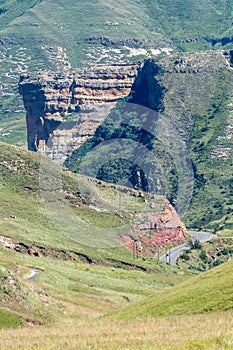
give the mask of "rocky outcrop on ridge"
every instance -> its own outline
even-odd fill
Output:
[[[26,115],[28,138],[28,149],[34,151],[39,151],[48,155],[55,160],[61,163],[67,156],[68,149],[71,152],[93,135],[97,127],[104,121],[112,107],[115,105],[118,100],[128,96],[136,76],[140,63],[135,64],[121,64],[108,66],[100,65],[82,70],[69,71],[64,73],[51,73],[47,72],[38,74],[21,76],[19,86],[19,90],[23,97]]]
[[[214,79],[208,78],[223,69],[231,69],[232,61],[232,51],[210,51],[208,52],[181,53],[163,58],[156,62],[148,60],[143,64],[138,63],[130,64],[122,63],[110,65],[98,65],[72,71],[71,70],[61,73],[46,72],[21,76],[19,90],[23,98],[26,114],[28,137],[28,150],[39,151],[48,155],[55,160],[61,163],[69,155],[92,136],[97,128],[106,118],[110,111],[120,99],[125,98],[132,94],[131,102],[141,104],[154,110],[163,110],[165,105],[165,115],[170,114],[170,108],[166,110],[166,105],[171,104],[176,119],[174,123],[178,126],[180,133],[186,142],[192,124],[191,115],[205,112],[204,106],[210,103],[216,83]],[[209,79],[209,84],[203,84],[204,79]],[[165,94],[165,99],[162,95],[162,90]],[[161,98],[163,98],[163,107],[161,103]]]

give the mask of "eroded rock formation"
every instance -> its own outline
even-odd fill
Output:
[[[89,152],[88,144],[73,152],[93,136],[98,126],[109,116],[109,112],[121,98],[130,97],[130,102],[142,105],[152,110],[148,113],[140,112],[141,119],[135,117],[136,123],[130,124],[126,117],[125,130],[117,130],[119,137],[123,138],[138,131],[136,142],[143,144],[151,135],[159,140],[154,148],[154,160],[150,161],[150,152],[145,152],[142,158],[140,151],[133,159],[138,165],[141,158],[145,164],[148,156],[148,165],[155,164],[153,177],[156,181],[155,192],[163,195],[163,176],[159,166],[165,171],[164,177],[171,189],[167,197],[175,205],[177,192],[185,183],[188,190],[192,181],[196,187],[193,197],[191,191],[187,198],[192,199],[191,206],[187,215],[191,227],[209,230],[209,222],[213,222],[212,228],[216,231],[216,217],[227,214],[220,214],[218,201],[222,201],[222,207],[231,210],[229,202],[225,197],[225,193],[229,193],[231,170],[226,171],[226,179],[222,178],[222,187],[221,196],[216,197],[215,183],[212,178],[219,167],[229,169],[232,153],[232,124],[233,108],[232,81],[233,51],[221,50],[217,51],[188,52],[178,53],[158,58],[157,61],[148,60],[143,64],[123,64],[107,66],[102,65],[63,74],[47,73],[22,77],[20,83],[20,92],[23,96],[25,107],[27,111],[28,145],[30,150],[44,152],[60,163],[72,153],[75,163]],[[192,169],[186,182],[178,175],[177,170],[182,169],[187,164],[186,170]],[[114,117],[114,109],[105,124],[110,125]],[[105,128],[100,140],[108,141],[110,138],[104,136]],[[201,214],[199,210],[200,204],[203,209]],[[186,191],[181,197],[186,198]],[[218,225],[222,230],[221,220]],[[110,128],[111,135],[116,136]],[[131,129],[126,126],[133,124]],[[188,155],[190,151],[192,162]],[[149,132],[143,134],[141,130]],[[94,153],[93,158],[98,160]],[[195,216],[198,211],[199,217]],[[165,155],[167,149],[169,154]],[[159,193],[158,188],[162,189]]]
[[[27,75],[21,77],[19,85],[19,90],[23,97],[26,114],[28,137],[28,149],[34,151],[39,151],[51,156],[56,161],[61,162],[65,160],[69,151],[71,152],[93,135],[96,129],[103,121],[119,99],[125,98],[129,95],[133,83],[137,75],[138,70],[140,63],[136,64],[123,64],[107,66],[103,65],[65,73],[41,73],[29,76]]]
[[[128,97],[131,92],[132,97],[130,102],[148,107],[152,109],[166,114],[176,124],[183,139],[187,142],[192,125],[191,115],[204,113],[206,108],[210,105],[216,83],[215,78],[222,69],[231,69],[232,61],[232,52],[226,51],[211,51],[207,52],[182,53],[162,58],[156,63],[149,59],[145,63],[104,65],[99,65],[77,70],[60,73],[51,73],[47,72],[22,76],[19,85],[19,91],[23,97],[26,114],[28,137],[28,150],[44,152],[55,160],[61,163],[69,155],[89,138],[93,135],[96,129],[106,118],[110,111],[120,99]],[[209,84],[202,84],[205,79],[209,79]]]
[[[158,111],[161,107],[160,102],[163,94],[163,90],[158,81],[154,78],[159,68],[153,61],[149,60],[144,64],[101,66],[93,67],[82,71],[78,70],[62,74],[48,73],[42,73],[38,75],[21,77],[19,86],[27,113],[26,116],[28,132],[28,146],[29,150],[45,153],[60,163],[65,160],[68,154],[78,147],[94,134],[96,129],[106,118],[111,110],[120,99],[127,97],[132,93],[131,102],[140,104]],[[174,208],[167,203],[162,213],[152,208],[145,213],[139,214],[136,219],[141,222],[138,227],[140,234],[140,241],[144,247],[150,246],[152,253],[158,244],[162,246],[169,243],[175,243],[185,240],[187,232]],[[130,235],[124,235],[120,238],[124,244],[130,248],[133,242]],[[132,190],[137,195],[143,197],[143,192]],[[131,189],[125,189],[128,193]]]
[[[122,235],[121,240],[123,244],[133,251],[136,247],[139,254],[147,254],[152,255],[157,252],[159,247],[163,247],[170,244],[175,245],[179,244],[185,241],[187,237],[187,231],[179,216],[173,207],[168,203],[166,203],[163,210],[160,212],[154,211],[141,213],[136,216],[139,220],[132,235]]]

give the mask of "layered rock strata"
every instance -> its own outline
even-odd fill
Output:
[[[70,154],[94,134],[96,129],[106,118],[110,111],[120,99],[128,97],[131,92],[131,102],[143,105],[159,112],[164,112],[179,130],[180,134],[184,141],[188,142],[192,126],[192,115],[200,114],[206,112],[204,107],[210,105],[213,95],[213,91],[216,87],[216,76],[221,73],[222,69],[232,69],[232,51],[211,51],[207,52],[182,53],[162,58],[157,62],[149,60],[142,64],[138,63],[130,64],[99,65],[62,73],[53,73],[49,72],[20,76],[19,91],[23,97],[26,114],[28,137],[28,150],[39,151],[48,155],[55,160],[61,163]],[[203,79],[209,79],[209,84],[203,86]]]
[[[83,70],[77,69],[77,70],[64,73],[41,73],[33,75],[25,75],[20,77],[19,89],[20,93],[23,97],[24,104],[26,111],[26,117],[28,137],[28,149],[34,151],[39,151],[48,155],[56,161],[62,163],[70,152],[77,148],[89,138],[93,135],[96,129],[105,119],[118,100],[127,97],[131,90],[132,85],[137,75],[140,64],[121,64],[108,66],[104,65],[100,65],[93,67],[89,67]]]
[[[22,76],[19,85],[19,90],[23,97],[25,108],[27,112],[26,117],[28,133],[28,150],[37,151],[47,154],[55,161],[62,163],[69,154],[94,135],[97,128],[106,118],[111,110],[119,100],[127,97],[132,93],[131,101],[151,108],[159,111],[163,92],[154,76],[158,71],[158,66],[150,60],[143,64],[122,64],[109,66],[101,65],[83,70],[77,70],[61,74],[53,73],[42,73],[31,76]],[[153,249],[159,244],[160,246],[185,240],[187,232],[174,208],[167,203],[166,207],[162,213],[157,214],[153,208],[146,213],[139,214],[137,219],[141,222],[138,228],[143,246],[150,245]],[[133,241],[130,235],[121,236],[122,242],[130,248]],[[141,192],[135,191],[135,195],[144,196]]]

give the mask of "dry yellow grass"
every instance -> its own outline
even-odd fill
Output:
[[[31,349],[39,349],[43,350],[52,349],[69,349],[82,350],[86,349],[99,350],[163,350],[167,349],[172,350],[192,350],[203,349],[216,350],[233,349],[233,312],[227,312],[190,316],[174,316],[140,320],[128,322],[124,321],[116,321],[118,322],[104,320],[92,321],[67,321],[62,324],[58,324],[48,328],[42,326],[30,327],[21,329],[0,331],[0,350],[22,349],[26,350]]]

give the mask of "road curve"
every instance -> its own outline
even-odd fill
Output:
[[[167,253],[162,256],[161,256],[160,260],[169,263],[171,265],[176,265],[177,260],[179,256],[180,255],[185,251],[191,248],[190,247],[188,244],[183,244],[172,248],[167,251]]]
[[[31,273],[26,279],[29,281],[34,281],[36,276],[40,274],[42,271],[38,269],[32,268],[31,269]]]
[[[178,257],[185,251],[189,250],[190,248],[191,247],[187,244],[183,244],[172,248],[168,250],[166,254],[162,255],[160,258],[161,261],[164,261],[170,264],[171,265],[176,265]],[[194,231],[190,231],[188,232],[195,240],[199,240],[202,243],[206,242],[214,238],[216,238],[216,235],[210,234],[210,233]]]
[[[206,242],[212,239],[217,237],[216,235],[204,232],[192,231],[187,232],[194,237],[192,238],[199,240],[201,243]]]

